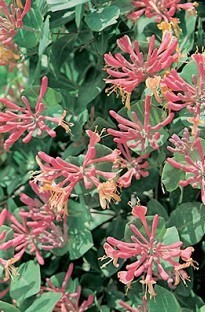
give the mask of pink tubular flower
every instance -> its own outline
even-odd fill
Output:
[[[145,100],[144,117],[144,123],[142,124],[136,113],[132,111],[132,117],[133,121],[126,119],[118,114],[114,111],[110,111],[111,116],[117,120],[120,131],[112,129],[108,129],[108,133],[115,137],[114,141],[119,144],[126,144],[129,148],[134,149],[138,148],[139,151],[145,151],[149,144],[154,150],[159,148],[158,142],[160,138],[160,134],[159,130],[164,127],[171,122],[174,117],[174,113],[170,113],[167,118],[160,123],[154,126],[150,125],[151,103],[150,96],[146,96]]]
[[[205,158],[203,148],[201,142],[199,138],[198,137],[195,141],[194,146],[194,156],[188,155],[187,153],[184,157],[184,159],[183,163],[181,163],[173,158],[167,158],[168,163],[174,167],[175,168],[182,170],[186,175],[186,179],[179,182],[179,185],[183,187],[187,186],[187,185],[191,184],[194,188],[199,187],[201,188],[201,198],[204,205],[205,203]]]
[[[131,184],[132,179],[133,175],[138,181],[141,177],[146,177],[149,175],[149,171],[147,171],[148,165],[149,167],[149,162],[145,160],[149,157],[150,154],[148,153],[144,155],[135,158],[131,156],[130,151],[126,144],[118,144],[118,148],[121,152],[121,153],[124,157],[125,158],[120,157],[120,168],[123,169],[127,169],[127,172],[126,172],[118,178],[118,185],[125,188],[129,187]]]
[[[128,15],[128,19],[129,18],[134,21],[138,20],[139,17],[144,14],[149,18],[154,18],[157,23],[161,22],[163,20],[166,22],[170,22],[177,11],[179,11],[182,9],[191,12],[192,14],[196,14],[196,13],[195,7],[197,6],[197,2],[191,3],[192,2],[184,3],[179,3],[182,1],[178,0],[142,0],[143,1],[134,0],[133,3],[135,7],[136,8],[134,12]]]
[[[48,221],[49,217],[51,221],[57,220],[55,221],[61,221],[62,217],[63,216],[59,214],[57,210],[51,209],[50,205],[49,204],[50,195],[50,191],[42,191],[38,185],[32,181],[29,182],[29,183],[31,187],[34,192],[38,197],[32,198],[23,193],[20,194],[20,198],[23,203],[28,207],[28,211],[21,211],[21,216],[25,216],[31,218],[31,219],[36,221],[41,219],[42,220],[44,219]]]
[[[50,129],[48,125],[44,122],[51,122],[64,127],[67,132],[71,131],[69,127],[63,120],[65,116],[65,110],[62,116],[58,117],[54,117],[43,115],[43,112],[46,106],[41,102],[47,90],[48,84],[48,80],[45,75],[42,79],[42,83],[40,89],[40,93],[37,101],[35,107],[35,113],[32,112],[31,106],[28,100],[25,96],[22,96],[22,100],[25,106],[25,107],[18,106],[18,105],[4,98],[0,98],[0,102],[7,108],[5,112],[0,112],[0,133],[11,133],[9,137],[4,144],[5,149],[7,150],[26,132],[27,132],[26,136],[22,140],[23,143],[28,143],[32,138],[33,134],[41,135],[45,131],[50,137],[55,137],[56,133],[54,130]]]
[[[73,264],[71,263],[68,268],[67,272],[65,276],[61,287],[56,287],[48,277],[46,280],[48,286],[42,286],[41,288],[41,292],[43,293],[47,291],[51,292],[60,293],[62,294],[62,296],[54,307],[53,312],[82,312],[86,311],[93,302],[94,297],[92,296],[94,295],[89,295],[87,300],[83,301],[80,305],[81,287],[82,286],[78,286],[76,292],[72,293],[71,293],[66,289],[73,270]]]
[[[193,54],[192,58],[195,62],[197,66],[198,72],[198,76],[194,75],[192,77],[192,85],[188,83],[182,78],[180,76],[175,69],[171,69],[170,73],[165,76],[161,83],[169,89],[163,93],[168,102],[168,106],[171,110],[178,111],[184,108],[188,109],[190,113],[194,114],[198,118],[200,117],[200,113],[205,107],[205,100],[204,102],[205,94],[205,55],[201,54]]]
[[[100,179],[110,181],[114,179],[117,175],[117,172],[109,172],[98,169],[97,166],[102,163],[110,163],[112,164],[116,162],[120,153],[118,150],[114,150],[109,154],[102,157],[96,158],[96,149],[95,145],[100,141],[100,135],[97,133],[90,130],[86,130],[90,140],[88,148],[81,166],[75,165],[67,162],[59,157],[55,158],[51,157],[43,152],[38,152],[37,161],[41,169],[41,173],[35,176],[34,181],[39,183],[41,189],[50,191],[50,197],[49,202],[52,207],[58,211],[56,212],[67,214],[67,202],[76,184],[83,180],[85,188],[88,189],[95,187],[100,189],[99,194],[100,195],[104,196],[105,194],[102,190]],[[111,194],[113,199],[114,197],[113,188]],[[105,186],[103,188],[105,191]],[[103,201],[104,203],[105,197]]]
[[[0,0],[0,15],[1,13],[0,20],[0,40],[3,45],[9,45],[12,41],[18,30],[18,29],[23,27],[23,20],[24,16],[28,13],[31,7],[31,0],[26,0],[25,7],[24,5],[23,11],[19,8],[14,6],[14,4],[11,4],[9,8],[8,6],[4,0]]]
[[[113,56],[111,53],[107,54],[104,56],[106,64],[105,68],[110,77],[105,80],[105,82],[115,85],[106,91],[115,91],[119,88],[121,94],[125,93],[126,106],[129,108],[129,95],[140,83],[144,81],[149,77],[153,77],[160,72],[165,69],[169,68],[173,63],[178,61],[179,57],[179,52],[177,51],[178,43],[177,39],[173,37],[169,32],[166,32],[160,45],[159,48],[155,48],[155,36],[153,35],[150,39],[148,53],[145,60],[143,53],[140,51],[139,46],[137,41],[134,41],[133,46],[127,34],[116,42],[121,50],[129,55],[130,61],[127,60],[122,54],[118,53]]]
[[[106,255],[112,260],[114,265],[118,267],[118,259],[129,259],[133,257],[137,259],[137,260],[126,266],[126,270],[118,272],[118,276],[121,282],[129,286],[132,281],[137,277],[142,276],[141,284],[145,284],[145,299],[147,290],[151,297],[157,295],[153,287],[157,279],[159,278],[169,283],[174,282],[171,276],[170,269],[166,271],[164,267],[164,263],[168,264],[177,275],[180,269],[183,273],[183,267],[194,266],[194,262],[190,256],[194,249],[189,247],[184,250],[179,249],[184,244],[180,241],[179,241],[170,245],[166,245],[157,240],[156,231],[158,227],[159,219],[159,215],[154,215],[151,227],[147,221],[146,216],[147,208],[143,206],[135,206],[132,211],[133,215],[140,220],[144,228],[142,233],[132,222],[130,225],[130,229],[133,234],[130,236],[131,242],[126,242],[118,240],[112,237],[108,237],[104,247]],[[181,257],[185,262],[184,264],[180,264],[176,258]]]
[[[193,148],[194,142],[191,142],[191,136],[190,136],[188,128],[184,128],[183,134],[182,138],[180,138],[175,134],[173,134],[171,138],[168,140],[175,146],[174,148],[170,146],[167,147],[168,150],[173,153],[179,153],[185,155],[189,153]]]
[[[14,238],[11,239],[1,244],[0,247],[1,250],[6,250],[13,247],[16,253],[15,255],[15,259],[20,259],[26,251],[32,254],[35,254],[38,262],[42,265],[44,264],[44,260],[41,254],[40,250],[44,250],[48,251],[57,248],[63,248],[67,240],[67,224],[65,219],[63,226],[63,234],[60,227],[53,222],[49,216],[46,221],[43,217],[43,219],[34,220],[30,219],[30,213],[26,214],[26,211],[20,211],[19,214],[22,222],[20,223],[14,215],[7,211],[7,218],[10,223],[10,227],[14,230]]]

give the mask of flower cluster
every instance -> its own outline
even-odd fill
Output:
[[[125,188],[129,187],[131,185],[132,177],[134,176],[136,180],[138,180],[142,177],[146,177],[149,175],[148,166],[149,168],[149,163],[147,160],[150,154],[148,153],[145,154],[141,156],[136,157],[132,157],[129,149],[127,145],[125,144],[120,144],[119,142],[118,147],[119,151],[120,150],[123,157],[120,158],[120,166],[121,170],[122,170],[126,169],[127,171],[118,178],[118,185]]]
[[[144,14],[149,18],[154,18],[157,23],[161,22],[162,21],[169,22],[173,21],[173,18],[177,11],[179,11],[182,9],[187,11],[191,14],[196,14],[196,12],[195,8],[198,4],[196,2],[192,3],[191,2],[183,3],[182,4],[180,0],[171,0],[167,1],[163,0],[141,0],[143,1],[134,0],[133,3],[135,7],[134,12],[130,13],[128,16],[131,20],[136,21]]]
[[[12,41],[18,30],[18,29],[23,27],[23,20],[24,16],[28,13],[31,7],[31,0],[26,0],[26,4],[25,4],[24,8],[19,8],[14,6],[14,4],[11,4],[10,7],[8,6],[4,0],[0,0],[0,15],[1,13],[0,20],[0,40],[3,45],[9,45]]]
[[[198,130],[198,126],[202,123],[200,115],[204,113],[205,85],[205,55],[198,53],[200,54],[193,54],[192,58],[196,65],[198,71],[198,75],[192,75],[192,84],[185,81],[178,73],[174,68],[163,78],[161,82],[162,86],[166,86],[167,90],[164,92],[164,96],[168,103],[168,108],[174,111],[179,111],[186,108],[193,117],[191,117],[188,119],[193,125],[192,130],[196,134]]]
[[[165,245],[163,242],[159,241],[156,234],[159,223],[159,216],[156,214],[153,218],[152,225],[150,226],[146,218],[147,208],[144,206],[135,206],[132,211],[133,216],[141,221],[143,228],[141,231],[136,227],[134,223],[129,224],[132,234],[130,238],[130,242],[121,241],[112,237],[108,237],[107,241],[104,245],[106,256],[104,259],[108,257],[113,261],[114,266],[118,267],[118,259],[132,259],[136,258],[136,260],[130,264],[126,265],[126,271],[118,271],[118,279],[129,287],[132,281],[136,278],[142,276],[141,282],[145,287],[145,300],[148,291],[151,297],[156,296],[156,292],[154,290],[154,286],[159,278],[165,281],[169,284],[177,285],[179,282],[179,276],[183,277],[184,282],[189,278],[187,274],[183,269],[191,266],[195,267],[195,262],[192,260],[191,255],[194,250],[193,246],[185,249],[181,249],[183,243],[179,241],[169,245]],[[179,256],[185,262],[181,265],[178,260]],[[165,269],[165,264],[169,264],[169,269]]]
[[[0,133],[10,133],[10,135],[5,141],[4,146],[5,150],[8,150],[22,135],[26,134],[22,140],[23,143],[27,143],[31,140],[33,135],[40,135],[45,131],[49,136],[54,137],[56,136],[56,132],[50,128],[47,124],[49,122],[56,124],[65,128],[66,132],[70,131],[69,125],[63,120],[65,116],[66,112],[63,113],[62,116],[58,117],[47,116],[43,114],[45,107],[42,101],[48,87],[48,80],[45,75],[42,79],[39,96],[37,101],[35,105],[35,112],[33,112],[30,104],[28,99],[24,96],[22,96],[22,100],[25,106],[26,107],[22,107],[12,102],[5,98],[0,98],[0,103],[2,103],[6,108],[5,112],[0,112]]]
[[[41,190],[46,190],[50,191],[50,197],[49,202],[52,208],[57,209],[57,212],[67,214],[67,202],[75,186],[82,180],[84,184],[85,189],[98,188],[100,200],[103,210],[107,207],[107,200],[109,204],[112,198],[120,202],[120,198],[117,194],[117,187],[114,179],[117,175],[117,172],[112,172],[101,170],[98,166],[103,163],[109,163],[112,165],[116,162],[120,153],[118,150],[113,150],[110,154],[100,157],[96,157],[97,150],[96,149],[96,145],[100,140],[100,135],[97,133],[90,130],[86,130],[90,140],[83,162],[79,165],[72,164],[60,158],[61,157],[54,158],[43,152],[38,152],[37,161],[41,169],[40,173],[35,176],[34,181],[38,183]]]
[[[67,217],[63,221],[63,233],[60,225],[56,224],[55,220],[55,216],[51,214],[47,215],[46,212],[37,214],[35,213],[35,209],[32,209],[32,206],[35,206],[35,201],[27,196],[26,198],[22,195],[24,202],[27,203],[30,209],[29,211],[22,209],[19,212],[19,216],[20,220],[16,218],[13,214],[5,209],[4,212],[4,221],[7,221],[14,233],[14,237],[2,243],[1,242],[0,250],[6,250],[11,248],[15,249],[14,259],[20,260],[25,252],[27,252],[31,254],[35,254],[37,260],[42,266],[44,263],[44,259],[41,253],[44,249],[46,251],[50,251],[56,248],[63,248],[66,243],[67,239]],[[5,237],[6,233],[4,230],[1,234],[1,240]],[[41,207],[41,210],[46,209],[46,205]],[[8,274],[5,277],[7,280]],[[5,266],[7,263],[5,261]]]
[[[203,203],[205,204],[205,158],[204,151],[200,138],[197,138],[194,143],[193,145],[193,149],[188,150],[184,156],[184,158],[182,162],[178,161],[173,158],[167,158],[168,163],[172,165],[173,167],[181,170],[186,174],[185,176],[185,180],[181,180],[179,183],[180,186],[184,187],[190,184],[195,188],[197,187],[201,189],[201,198]]]
[[[17,33],[19,29],[23,27],[23,20],[24,16],[28,13],[31,7],[31,0],[26,0],[25,6],[18,7],[13,4],[7,5],[5,1],[1,0],[0,3],[0,43],[1,41],[0,48],[0,52],[1,58],[0,65],[8,65],[11,71],[16,64],[16,62],[20,57],[18,51],[17,45],[14,43],[13,39]]]
[[[94,295],[89,295],[87,300],[84,300],[81,304],[80,302],[81,290],[81,286],[78,286],[76,292],[69,292],[69,290],[67,290],[67,285],[70,279],[73,269],[73,265],[72,262],[69,266],[64,278],[63,282],[61,287],[56,287],[48,277],[46,280],[47,286],[42,286],[41,289],[41,293],[44,293],[48,291],[51,292],[59,293],[62,295],[60,299],[55,306],[53,310],[53,312],[78,312],[76,311],[82,312],[86,311],[93,302],[94,297],[92,296]]]
[[[161,71],[169,68],[173,63],[178,61],[180,55],[178,49],[178,40],[172,36],[170,32],[166,32],[163,38],[163,40],[158,49],[155,44],[155,36],[153,35],[150,39],[148,51],[146,58],[140,50],[138,41],[134,41],[133,46],[130,39],[127,35],[117,40],[117,44],[121,50],[129,55],[130,61],[129,61],[120,53],[113,55],[110,53],[104,56],[106,64],[105,69],[110,77],[105,79],[106,83],[113,84],[112,87],[107,89],[107,92],[120,90],[120,94],[124,95],[123,99],[127,107],[129,108],[130,94],[138,85],[144,81],[149,77],[153,77],[157,74],[160,74]]]
[[[108,133],[114,136],[114,141],[119,144],[126,144],[129,148],[134,149],[139,148],[137,149],[144,152],[149,145],[154,149],[160,148],[158,142],[160,138],[160,129],[164,127],[171,122],[174,117],[174,113],[170,113],[164,120],[156,125],[150,125],[151,105],[151,97],[147,95],[145,99],[144,112],[144,122],[142,123],[136,113],[132,111],[132,121],[129,120],[121,116],[114,111],[110,111],[111,116],[117,120],[120,131],[112,129],[108,129]]]

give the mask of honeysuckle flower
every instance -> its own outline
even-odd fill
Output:
[[[51,195],[49,190],[46,190],[42,191],[40,187],[33,181],[30,181],[29,183],[31,187],[35,194],[35,198],[32,198],[27,195],[23,193],[20,194],[20,198],[23,203],[27,206],[28,210],[28,211],[21,210],[19,214],[22,216],[27,216],[25,217],[30,218],[33,220],[42,220],[44,219],[48,221],[48,218],[50,218],[50,221],[56,220],[57,221],[61,221],[62,217],[63,216],[59,214],[57,210],[51,208],[49,204],[50,197]]]
[[[198,74],[197,76],[195,75],[192,76],[192,84],[190,84],[183,79],[178,73],[175,69],[171,69],[171,71],[165,75],[161,83],[169,89],[163,93],[168,103],[168,108],[174,111],[178,111],[186,107],[190,113],[195,115],[196,118],[200,119],[200,113],[204,111],[205,105],[205,55],[201,54],[193,54],[192,57],[197,66]]]
[[[7,218],[10,223],[10,227],[14,230],[14,238],[11,239],[5,242],[0,244],[0,250],[6,250],[12,247],[15,249],[15,258],[19,260],[23,255],[26,251],[32,254],[35,254],[37,261],[42,265],[44,264],[44,260],[40,250],[44,250],[48,251],[54,248],[63,248],[67,240],[67,225],[66,220],[63,224],[63,233],[60,227],[50,220],[50,218],[46,221],[45,219],[41,220],[33,220],[28,218],[24,215],[21,216],[21,224],[14,215],[7,211]]]
[[[178,24],[180,23],[179,19],[175,18],[171,18],[171,21],[169,22],[162,21],[161,23],[156,26],[161,30],[162,30],[163,34],[165,34],[168,30],[171,34],[172,33],[178,38],[179,38],[181,33],[181,29]]]
[[[4,279],[2,280],[7,281],[11,278],[12,280],[14,276],[19,275],[18,270],[17,272],[18,268],[14,267],[13,264],[17,262],[20,259],[16,257],[13,258],[11,258],[7,260],[5,260],[1,258],[0,259],[0,264],[4,267],[5,275]]]
[[[158,102],[161,103],[162,101],[159,87],[161,79],[161,77],[159,76],[154,76],[156,77],[151,78],[153,77],[148,77],[145,82],[147,87],[152,93]]]
[[[189,153],[189,152],[193,150],[194,141],[192,140],[191,142],[191,137],[188,128],[184,128],[183,134],[181,138],[178,135],[174,134],[173,134],[169,140],[174,146],[174,148],[170,146],[167,147],[168,150],[173,153],[179,153],[185,155]]]
[[[23,20],[24,16],[28,13],[31,7],[31,0],[26,0],[25,6],[20,8],[21,7],[18,7],[13,4],[8,5],[4,0],[0,0],[0,42],[4,45],[9,45],[12,41],[18,30],[18,29],[23,27]]]
[[[138,181],[141,177],[146,177],[149,175],[149,171],[147,171],[148,165],[149,167],[149,162],[145,160],[149,157],[150,154],[148,153],[141,156],[136,157],[132,157],[130,153],[130,151],[126,144],[118,144],[118,148],[121,152],[121,154],[124,158],[120,157],[120,167],[122,170],[126,169],[127,171],[118,178],[118,185],[121,187],[126,188],[130,186],[132,181],[132,180],[133,175]]]
[[[114,136],[114,141],[119,144],[123,144],[127,146],[132,149],[137,148],[141,151],[145,151],[149,144],[154,150],[159,148],[158,142],[160,138],[160,134],[159,130],[164,127],[171,122],[174,117],[174,113],[171,113],[161,122],[154,126],[150,125],[151,103],[150,96],[146,96],[145,100],[144,117],[144,121],[143,125],[135,112],[131,112],[133,121],[131,121],[121,116],[114,111],[110,110],[110,115],[117,120],[120,131],[112,129],[108,129],[107,132],[113,136]]]
[[[129,61],[120,53],[113,55],[110,53],[104,56],[106,65],[105,69],[110,76],[104,81],[113,85],[112,87],[107,89],[108,95],[113,91],[117,92],[119,88],[121,94],[123,95],[124,101],[127,107],[129,108],[129,101],[131,92],[142,82],[146,80],[149,77],[153,77],[157,74],[159,76],[161,71],[169,68],[173,63],[178,61],[179,57],[178,44],[178,40],[171,35],[170,32],[166,32],[163,38],[162,42],[158,48],[155,47],[155,35],[151,36],[149,44],[148,52],[146,57],[144,57],[144,54],[140,51],[138,42],[136,41],[132,44],[130,38],[126,35],[116,41],[121,50],[129,55]]]
[[[110,202],[111,198],[119,199],[116,193],[114,195],[114,183],[110,182],[117,176],[118,172],[103,171],[97,168],[97,165],[101,163],[109,163],[114,164],[119,157],[120,151],[116,150],[105,156],[96,158],[96,149],[95,145],[100,141],[100,136],[98,133],[88,130],[86,132],[90,140],[88,147],[88,149],[80,166],[69,163],[59,157],[53,158],[43,152],[38,152],[37,161],[41,169],[40,173],[34,177],[34,181],[39,183],[40,189],[50,191],[50,195],[49,204],[60,213],[67,214],[67,201],[75,186],[82,180],[86,189],[90,189],[93,187],[99,188],[100,194],[100,201],[104,208],[105,201]],[[112,192],[106,191],[106,185],[112,185]],[[110,181],[106,184],[101,184],[102,182],[106,182],[105,180]],[[105,194],[107,194],[107,198],[104,198]]]
[[[12,45],[6,46],[0,45],[0,66],[8,66],[8,70],[11,71],[17,64],[17,62],[20,58],[20,54],[19,56],[17,48],[14,44]]]
[[[4,147],[7,151],[22,135],[26,134],[22,140],[23,143],[27,143],[31,140],[33,135],[40,135],[45,131],[49,136],[54,137],[56,136],[56,132],[50,128],[47,124],[47,122],[51,122],[58,125],[63,127],[68,133],[70,130],[69,126],[66,122],[62,121],[65,116],[65,110],[61,117],[54,117],[43,115],[43,113],[45,106],[42,101],[43,98],[47,90],[48,84],[48,79],[45,75],[42,79],[39,96],[35,106],[35,113],[32,109],[28,99],[24,96],[22,96],[22,100],[25,106],[25,107],[20,106],[12,102],[5,98],[0,98],[0,103],[2,103],[6,108],[5,112],[0,112],[0,133],[11,133],[4,143]]]
[[[118,266],[118,259],[137,259],[130,264],[126,265],[126,271],[118,271],[118,279],[129,287],[132,281],[136,278],[142,276],[141,282],[145,287],[145,300],[147,292],[149,293],[151,297],[156,296],[156,292],[153,290],[158,278],[168,282],[173,281],[169,270],[165,270],[163,262],[167,263],[175,273],[184,268],[193,265],[193,260],[190,256],[194,249],[189,247],[184,250],[180,250],[183,244],[180,240],[170,245],[166,245],[158,240],[156,234],[159,222],[159,216],[156,214],[153,218],[151,226],[148,223],[146,218],[147,208],[144,206],[135,206],[132,211],[133,216],[140,220],[143,226],[143,230],[141,232],[132,222],[130,225],[131,232],[133,233],[130,238],[130,242],[121,241],[112,237],[108,237],[107,241],[104,245],[104,249],[107,257],[111,259],[116,267]],[[179,257],[186,262],[181,265],[178,261],[178,257]]]
[[[104,209],[109,208],[109,203],[113,200],[117,202],[121,201],[121,199],[119,195],[118,194],[117,185],[115,181],[113,180],[108,180],[108,181],[100,183],[97,188],[99,196],[100,204],[103,210]]]
[[[205,158],[203,148],[201,143],[200,138],[197,138],[194,143],[194,148],[191,150],[195,152],[194,155],[188,154],[185,155],[183,161],[182,159],[182,163],[178,161],[173,158],[167,158],[168,163],[175,168],[178,169],[182,170],[186,175],[185,174],[185,179],[179,181],[179,186],[184,187],[190,184],[195,188],[200,187],[201,189],[201,198],[204,205],[205,203]]]
[[[63,282],[61,287],[56,287],[49,278],[45,279],[48,286],[42,286],[41,289],[41,294],[47,291],[52,292],[59,293],[63,294],[55,306],[53,310],[53,312],[83,312],[87,310],[93,302],[94,297],[92,296],[94,295],[89,295],[87,300],[82,301],[80,300],[81,292],[81,286],[78,286],[75,292],[72,293],[67,290],[67,285],[71,276],[73,269],[73,265],[72,262],[69,266],[64,278]]]
[[[128,15],[128,19],[129,18],[134,21],[137,21],[141,15],[145,14],[148,18],[152,18],[153,17],[157,23],[162,22],[160,21],[170,22],[175,14],[182,9],[187,11],[191,14],[196,14],[196,12],[195,8],[198,4],[196,2],[192,3],[191,2],[183,3],[182,4],[180,0],[143,0],[142,1],[134,0],[133,3],[135,7],[135,11]]]

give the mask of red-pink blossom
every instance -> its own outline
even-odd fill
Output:
[[[170,32],[166,32],[163,38],[163,40],[158,49],[155,44],[155,36],[153,35],[150,39],[148,51],[146,58],[143,52],[140,51],[139,45],[137,41],[132,44],[130,38],[126,35],[116,41],[120,49],[125,53],[129,55],[129,61],[120,53],[113,55],[110,53],[104,56],[106,64],[105,69],[110,76],[104,80],[108,83],[115,85],[110,89],[116,92],[118,88],[123,92],[130,94],[140,83],[144,81],[149,77],[153,77],[158,74],[163,70],[169,68],[173,63],[178,61],[179,57],[179,53],[177,48],[178,44],[177,39],[172,36]]]
[[[21,222],[17,220],[15,216],[8,211],[7,212],[7,219],[10,224],[10,226],[14,233],[14,237],[5,242],[1,243],[0,248],[2,250],[6,250],[10,248],[14,248],[15,252],[15,258],[20,260],[25,252],[28,252],[35,255],[38,262],[42,265],[44,264],[44,260],[41,251],[44,250],[48,251],[57,248],[63,248],[67,240],[67,226],[66,217],[63,223],[63,233],[61,227],[53,222],[50,217],[36,220],[31,220],[29,211],[27,216],[26,212],[20,211],[19,214]]]
[[[24,8],[15,7],[14,3],[13,5],[12,3],[9,7],[4,0],[0,0],[0,15],[1,13],[0,20],[0,40],[3,45],[9,45],[12,41],[14,36],[15,36],[19,29],[23,27],[23,20],[24,16],[28,13],[31,7],[31,0],[26,0],[26,2]]]
[[[48,286],[42,286],[41,289],[41,293],[48,291],[50,292],[61,293],[61,297],[54,307],[53,312],[82,312],[86,311],[93,302],[94,297],[92,296],[94,295],[89,295],[87,300],[82,301],[80,300],[81,292],[81,286],[78,286],[76,291],[74,292],[69,292],[67,289],[67,285],[71,277],[71,276],[73,269],[73,265],[72,262],[69,266],[64,278],[63,282],[61,287],[56,287],[48,277],[46,280]]]
[[[190,184],[195,188],[200,187],[201,189],[201,198],[204,205],[205,203],[205,157],[203,149],[201,142],[199,138],[197,138],[194,143],[194,146],[192,150],[190,150],[191,154],[186,154],[181,162],[178,161],[173,158],[167,158],[168,163],[175,168],[182,170],[185,174],[185,178],[184,179],[179,181],[179,186],[184,187]],[[192,152],[194,151],[195,153]]]
[[[148,153],[141,156],[136,157],[132,157],[130,153],[130,151],[126,144],[118,144],[118,148],[121,152],[122,157],[120,157],[120,169],[123,169],[122,170],[126,169],[127,171],[121,175],[118,179],[118,185],[125,188],[129,187],[131,184],[133,176],[138,180],[142,177],[146,177],[149,175],[149,171],[147,170],[149,165],[149,162],[145,160],[148,158],[150,154]]]
[[[24,211],[23,209],[20,213],[21,216],[25,216],[30,218],[33,220],[37,220],[41,219],[42,220],[44,219],[48,221],[49,217],[51,221],[57,220],[55,221],[61,221],[62,217],[63,216],[58,213],[57,209],[51,209],[49,202],[50,196],[50,191],[46,190],[43,191],[34,181],[30,181],[29,183],[31,187],[35,194],[33,198],[23,193],[20,194],[20,198],[23,203],[27,206],[28,210],[29,211]]]
[[[5,98],[0,98],[0,101],[6,108],[5,112],[0,112],[0,133],[10,133],[10,136],[6,140],[3,147],[7,150],[23,135],[25,135],[22,140],[23,143],[27,143],[31,140],[33,135],[40,135],[45,131],[49,136],[54,137],[56,136],[56,132],[50,128],[47,124],[49,122],[59,125],[65,128],[68,133],[70,131],[69,126],[62,120],[65,116],[65,111],[61,117],[53,117],[44,115],[43,113],[45,106],[42,101],[43,98],[47,90],[48,84],[48,80],[45,75],[42,79],[39,96],[35,106],[35,113],[32,109],[29,100],[24,96],[22,96],[22,100],[25,106],[25,107],[20,106],[12,102]]]
[[[166,74],[164,78],[162,79],[161,84],[168,90],[164,92],[164,96],[168,102],[168,108],[175,111],[178,111],[186,107],[192,115],[193,113],[196,117],[200,118],[200,113],[204,112],[205,104],[205,55],[201,54],[193,54],[192,58],[197,65],[198,75],[192,75],[192,84],[185,81],[178,73],[175,69],[171,69],[170,73]]]
[[[126,265],[126,271],[118,271],[118,277],[121,282],[129,286],[132,281],[136,278],[142,276],[141,283],[146,285],[145,298],[147,290],[150,296],[155,296],[154,286],[159,278],[169,283],[174,281],[172,277],[171,270],[178,274],[179,270],[183,270],[183,268],[191,265],[194,266],[194,262],[190,256],[194,249],[189,247],[184,250],[181,250],[182,242],[178,241],[169,245],[166,245],[157,238],[156,233],[159,223],[159,216],[156,214],[153,218],[151,226],[147,221],[146,214],[148,209],[144,206],[135,206],[132,211],[133,216],[140,220],[143,226],[143,230],[139,230],[132,222],[130,225],[130,229],[132,233],[130,242],[121,241],[112,237],[108,237],[104,247],[106,255],[112,260],[114,265],[118,267],[118,259],[137,259],[130,264]],[[184,264],[180,264],[178,260],[180,256],[185,262]],[[165,269],[164,263],[169,264],[170,269]]]
[[[174,146],[175,147],[168,146],[167,148],[170,152],[175,153],[179,153],[184,155],[188,154],[192,149],[193,151],[194,140],[191,140],[192,137],[190,136],[188,128],[184,128],[182,137],[180,138],[177,134],[173,134],[169,140]]]
[[[133,149],[137,149],[144,152],[149,145],[154,149],[158,149],[160,144],[158,144],[160,137],[160,129],[164,127],[171,122],[174,117],[174,113],[171,113],[161,122],[156,125],[152,126],[150,123],[151,105],[151,100],[150,96],[146,96],[145,100],[144,113],[144,119],[143,124],[140,120],[135,112],[131,112],[133,122],[121,116],[114,111],[110,111],[111,116],[117,120],[118,126],[120,130],[108,129],[108,133],[114,136],[114,141],[119,144],[126,144],[129,148]]]
[[[50,191],[50,197],[49,202],[52,208],[53,207],[60,213],[67,214],[67,201],[75,186],[82,180],[86,189],[90,189],[94,187],[98,188],[103,181],[113,180],[117,176],[117,172],[111,171],[106,171],[98,169],[98,164],[105,163],[112,164],[116,162],[120,153],[117,149],[104,156],[100,157],[96,157],[96,145],[100,140],[100,135],[97,133],[87,129],[87,133],[90,139],[87,151],[81,165],[76,165],[68,162],[58,157],[54,158],[43,152],[38,152],[37,161],[41,169],[41,173],[35,176],[34,181],[39,183],[42,189]]]
[[[197,13],[196,12],[195,7],[197,6],[197,2],[191,3],[192,2],[184,3],[179,3],[182,1],[178,0],[144,0],[138,1],[140,0],[134,0],[133,3],[135,7],[134,12],[128,15],[128,19],[129,18],[134,21],[137,21],[139,17],[143,15],[144,14],[149,18],[154,18],[157,23],[161,22],[163,20],[167,22],[168,22],[172,21],[172,17],[179,11],[182,9],[190,12],[193,14]]]

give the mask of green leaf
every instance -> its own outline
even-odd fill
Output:
[[[192,75],[198,75],[197,65],[195,61],[193,59],[185,65],[180,75],[184,80],[190,84],[192,84]]]
[[[120,10],[118,7],[114,6],[111,6],[107,7],[100,9],[97,11],[91,13],[86,16],[85,20],[89,28],[93,31],[99,32],[111,25],[115,24],[120,14]]]
[[[60,299],[62,297],[62,293],[50,292],[48,292],[41,295],[36,299],[35,299],[33,303],[25,312],[35,312],[39,311],[44,312],[52,312],[56,304]]]
[[[29,261],[27,262],[22,264],[18,269],[19,275],[14,277],[11,281],[10,292],[10,296],[18,302],[22,303],[25,299],[30,297],[36,294],[40,291],[41,279],[40,272],[40,268],[39,264],[34,262],[35,261]]]
[[[0,228],[0,234],[4,231],[6,231],[6,235],[5,238],[1,240],[1,244],[10,240],[13,239],[13,230],[9,227],[5,225],[1,225]],[[14,255],[14,248],[12,247],[5,250],[1,250],[0,248],[0,258],[7,260],[13,257]]]
[[[103,73],[96,72],[90,77],[89,81],[87,78],[86,83],[85,83],[81,86],[79,90],[78,101],[78,105],[81,107],[85,107],[92,101],[101,93],[105,86],[105,82],[103,80]]]
[[[151,199],[148,203],[147,205],[148,209],[148,214],[150,215],[159,214],[159,216],[163,217],[166,221],[168,218],[168,214],[165,208],[155,199]]]
[[[177,229],[179,232],[181,238],[186,245],[193,245],[199,242],[203,236],[205,232],[205,206],[198,202],[188,202],[180,205],[172,212],[169,220],[168,225],[170,226],[174,225]]]
[[[88,2],[88,0],[46,0],[47,4],[50,6],[50,10],[53,12],[57,11],[64,10],[74,7],[80,4],[82,4]]]
[[[132,10],[133,6],[132,2],[129,0],[114,0],[112,3],[113,5],[118,7],[120,9],[120,13],[123,14],[130,12]]]
[[[182,310],[178,302],[172,292],[171,292],[164,288],[157,285],[154,288],[155,292],[156,290],[157,296],[153,299],[149,300],[149,306],[150,312],[168,312],[172,311],[177,312],[182,312]]]
[[[79,258],[89,250],[93,245],[92,235],[89,229],[89,226],[90,214],[86,206],[83,206],[82,204],[72,201],[74,200],[69,200],[69,207],[68,230],[68,248],[71,260],[77,259]]]
[[[33,48],[39,43],[41,36],[43,23],[42,18],[42,16],[38,9],[35,9],[31,8],[24,18],[24,25],[22,29],[20,29],[15,37],[15,41],[18,45],[19,46],[24,47],[28,49]]]
[[[82,4],[80,4],[76,6],[75,9],[75,19],[76,27],[79,29],[81,23],[83,12],[84,11],[83,8]]]
[[[110,210],[111,211],[102,211],[94,210],[94,208],[91,212],[92,219],[89,223],[89,229],[91,230],[95,229],[95,228],[111,219],[113,219],[115,215],[115,213]],[[99,204],[99,199],[98,201],[98,206]]]
[[[162,182],[166,188],[167,191],[171,192],[178,188],[179,186],[179,181],[183,179],[184,175],[184,173],[180,170],[173,167],[167,162],[166,162],[163,169],[162,174]]]
[[[180,27],[182,30],[181,35],[179,39],[180,50],[184,53],[191,51],[193,49],[195,32],[195,28],[197,17],[197,15],[190,15],[190,12],[186,12],[184,15],[184,12],[181,12],[180,16],[181,24],[180,22]]]
[[[38,51],[39,57],[41,57],[49,44],[52,42],[50,38],[50,34],[49,23],[50,16],[47,16],[46,20],[45,20],[42,33],[42,37],[40,41]]]
[[[0,302],[0,311],[3,312],[19,312],[21,311],[12,305],[8,303],[1,301]]]
[[[86,228],[80,231],[81,230],[78,230],[70,229],[68,232],[69,238],[68,243],[70,258],[72,260],[78,259],[79,258],[87,252],[93,245],[92,235],[90,231]]]

